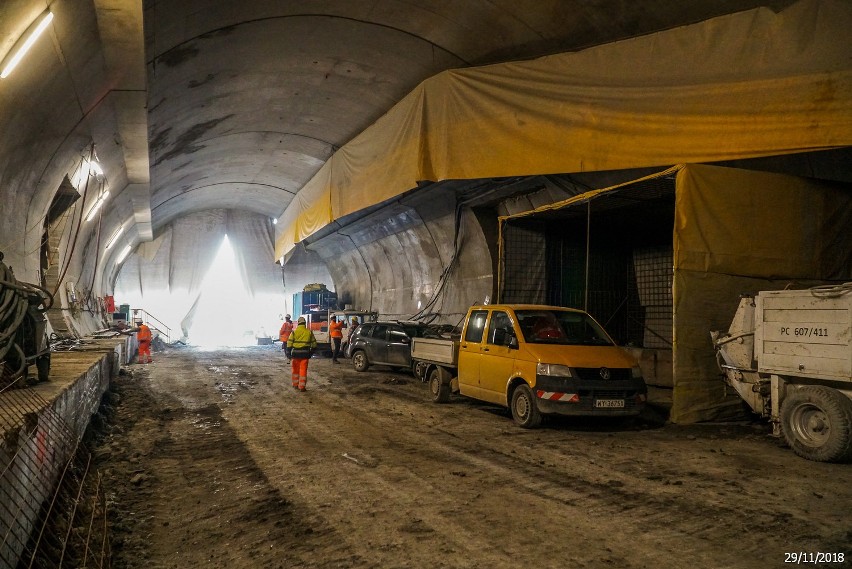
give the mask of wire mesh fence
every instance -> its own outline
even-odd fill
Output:
[[[543,212],[534,216],[507,220],[503,223],[501,301],[539,303],[585,309],[597,319],[617,341],[639,347],[667,350],[672,349],[673,311],[672,291],[673,259],[674,181],[668,176],[638,182],[596,198],[591,203],[583,202],[558,210]]]
[[[109,568],[111,558],[107,522],[107,505],[99,474],[92,467],[92,455],[75,430],[71,428],[44,398],[31,389],[5,389],[0,392],[0,426],[4,435],[0,443],[0,568]]]

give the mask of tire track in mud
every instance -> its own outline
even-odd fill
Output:
[[[698,545],[712,543],[737,543],[736,549],[720,552],[718,548],[707,549],[707,562],[714,566],[729,556],[728,567],[750,567],[766,563],[767,550],[774,550],[776,559],[783,559],[783,552],[790,549],[791,538],[801,548],[812,551],[849,552],[850,528],[840,523],[833,525],[828,521],[815,528],[815,519],[804,514],[779,511],[771,505],[760,505],[760,497],[739,501],[735,507],[717,503],[691,491],[694,483],[716,486],[738,496],[748,492],[741,482],[727,478],[719,481],[708,480],[699,472],[673,470],[662,476],[648,475],[649,465],[645,464],[646,472],[637,472],[637,463],[625,463],[629,468],[613,469],[609,458],[616,458],[617,450],[593,455],[574,446],[554,448],[553,442],[585,443],[574,435],[567,441],[562,440],[567,433],[560,431],[519,431],[521,437],[535,439],[537,444],[518,446],[509,452],[492,444],[493,439],[482,437],[473,445],[459,438],[455,432],[439,427],[435,429],[447,444],[461,451],[460,460],[465,458],[485,469],[492,468],[499,471],[501,477],[513,475],[529,493],[571,506],[581,505],[589,517],[613,518],[629,512],[629,523],[642,525],[641,535],[646,539],[658,532],[662,544],[674,537],[681,541],[681,536],[696,540]],[[557,469],[559,464],[578,464],[578,458],[583,468]],[[683,541],[671,549],[673,554],[683,552]],[[820,465],[839,470],[844,465]],[[636,433],[628,430],[624,435],[632,438]],[[750,540],[743,540],[742,535],[750,535]]]
[[[371,560],[365,567],[424,567],[428,566],[471,567],[508,567],[506,557],[491,552],[481,537],[443,515],[435,515],[435,491],[427,486],[423,492],[423,480],[414,472],[405,472],[402,477],[395,468],[390,468],[382,450],[386,432],[381,432],[371,423],[353,415],[339,406],[329,406],[322,399],[316,398],[302,408],[290,407],[277,419],[286,426],[287,442],[271,436],[257,446],[265,458],[257,458],[259,463],[274,462],[277,449],[284,448],[312,449],[313,459],[297,459],[291,462],[292,468],[307,474],[297,483],[299,491],[307,495],[320,507],[329,507],[338,512],[337,522],[349,528],[343,533],[357,553]],[[313,482],[321,476],[319,470],[339,469],[348,486],[334,496],[333,505],[328,505],[329,493],[322,487],[327,481]],[[454,559],[449,565],[434,565],[434,549],[427,547],[424,558],[419,555],[424,542],[435,543]],[[331,415],[340,420],[345,415],[359,423],[358,432],[339,428],[322,419]],[[355,511],[370,521],[362,527],[348,527],[346,520]],[[321,465],[311,470],[306,463],[312,461]],[[445,509],[455,506],[443,499]],[[382,510],[393,512],[391,516],[382,516]],[[307,398],[301,394],[293,394],[304,402]],[[411,547],[412,539],[421,545]]]
[[[494,527],[481,531],[482,518],[477,518],[475,502],[482,501],[486,509],[504,507],[483,494],[484,488],[467,483],[448,492],[448,485],[456,483],[452,475],[466,477],[458,469],[478,469],[504,481],[518,480],[520,473],[510,467],[471,455],[482,449],[457,449],[458,444],[436,443],[428,430],[412,438],[408,430],[398,429],[394,432],[405,439],[387,437],[396,424],[387,416],[365,416],[326,399],[323,394],[308,404],[307,417],[299,407],[291,408],[284,415],[285,422],[297,425],[300,431],[310,431],[311,447],[319,444],[321,449],[330,445],[360,449],[373,455],[378,466],[386,462],[391,466],[360,474],[357,484],[368,485],[372,494],[382,496],[386,503],[405,516],[413,516],[440,534],[428,537],[430,542],[438,542],[453,553],[454,567],[477,566],[481,562],[490,567],[513,567],[526,558],[533,564],[541,564],[544,559],[559,566],[568,558],[577,558],[576,547],[542,542],[543,550],[528,555],[524,542],[535,540],[539,532],[528,524],[510,520],[495,520],[506,527],[501,530]],[[553,505],[559,503],[545,492],[550,486],[526,482],[519,485],[497,487],[500,495],[517,503],[519,511],[524,511],[528,516],[553,510]],[[382,449],[416,454],[418,465],[427,462],[446,463],[448,458],[454,458],[456,471],[451,464],[436,477],[424,478],[414,465],[401,465],[386,461]],[[617,556],[610,547],[604,552],[593,552],[592,561],[603,559],[628,567],[626,559],[635,553],[632,548]],[[329,426],[324,418],[334,416],[336,424],[360,421],[356,440],[348,433]],[[567,521],[566,511],[549,516],[555,521]],[[564,487],[559,500],[576,510],[581,507],[565,500]],[[586,535],[589,543],[595,542],[596,534]],[[408,471],[401,477],[398,473],[400,467]],[[529,479],[536,480],[537,472],[532,472]],[[549,519],[543,519],[540,524],[547,527]],[[383,479],[392,475],[391,485]],[[373,441],[365,445],[360,440]],[[580,529],[574,528],[575,538]],[[422,566],[421,562],[408,566]]]
[[[129,417],[127,407],[119,414],[125,414],[125,433],[114,441],[113,448],[126,448],[125,456],[112,456],[112,462],[129,458],[130,472],[119,470],[104,483],[116,491],[116,506],[113,513],[119,544],[114,567],[345,567],[357,560],[343,545],[331,526],[304,507],[283,497],[257,466],[216,405],[186,409],[173,399],[166,401],[151,392],[140,373],[138,380],[123,386],[123,405],[134,407],[135,420]],[[323,560],[318,563],[313,554],[318,547],[324,550]]]
[[[308,394],[292,392],[279,355],[264,360],[251,354],[227,357],[198,357],[198,365],[227,364],[235,369],[219,375],[205,402],[218,401],[229,424],[271,486],[302,505],[307,518],[322,520],[352,557],[341,560],[341,567],[420,567],[610,566],[675,568],[684,566],[731,567],[783,566],[783,550],[843,551],[851,536],[843,528],[809,519],[807,510],[784,507],[782,476],[764,489],[734,475],[745,453],[767,450],[754,443],[738,447],[739,456],[712,457],[717,479],[705,475],[689,444],[673,444],[671,433],[625,431],[613,433],[557,428],[534,431],[520,431],[498,410],[463,400],[445,407],[430,403],[425,385],[372,373],[341,376],[341,367],[311,363]],[[319,543],[315,558],[303,566],[318,567],[326,552]],[[769,452],[758,463],[786,462],[777,453]],[[277,379],[252,383],[243,373]],[[652,448],[653,455],[636,451],[643,443]],[[831,515],[840,516],[838,508],[825,508]],[[609,436],[618,437],[618,444],[606,443]]]
[[[792,534],[807,546],[818,547],[820,539],[825,549],[825,536],[815,534],[811,521],[766,509],[728,507],[695,498],[680,479],[666,489],[661,481],[653,494],[643,490],[648,478],[598,465],[589,465],[587,453],[558,451],[543,445],[535,445],[534,457],[522,457],[513,448],[511,456],[484,439],[471,446],[453,433],[439,428],[429,436],[410,439],[408,431],[397,426],[394,420],[386,416],[353,411],[332,402],[317,399],[314,404],[326,405],[334,416],[347,414],[367,425],[377,434],[393,432],[407,439],[388,446],[417,448],[421,457],[446,462],[449,457],[456,463],[488,473],[493,480],[514,480],[512,491],[526,494],[527,499],[581,509],[586,519],[610,519],[628,516],[627,523],[635,528],[621,530],[645,540],[657,539],[659,551],[653,556],[674,559],[685,547],[710,565],[722,563],[731,567],[748,567],[765,560],[767,545],[774,545],[780,553]],[[721,551],[709,544],[720,542],[741,542],[744,534],[754,534],[755,527],[764,528],[767,539],[754,539],[740,544],[736,550]],[[410,402],[412,398],[381,387],[367,390],[374,396],[379,393]],[[543,468],[542,464],[576,464],[578,460],[586,461],[582,470]],[[835,551],[841,550],[843,536],[839,534],[833,539]],[[323,429],[315,420],[311,429]],[[473,537],[462,532],[467,543]],[[442,489],[432,486],[431,490],[439,494]],[[415,400],[414,405],[429,404]],[[439,512],[435,521],[441,524]]]

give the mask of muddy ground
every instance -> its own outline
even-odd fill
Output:
[[[458,398],[443,406],[429,402],[427,386],[407,375],[376,367],[363,374],[324,358],[311,361],[307,393],[293,391],[283,353],[274,345],[220,351],[180,348],[157,354],[153,365],[133,365],[113,383],[121,401],[95,453],[110,504],[114,568],[418,568],[601,567],[673,569],[687,567],[785,567],[785,552],[841,552],[852,559],[852,466],[805,462],[783,446],[762,423],[680,427],[644,421],[631,427],[600,421],[556,419],[533,431],[518,429],[501,409]]]

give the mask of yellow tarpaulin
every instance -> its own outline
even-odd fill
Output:
[[[852,280],[852,193],[849,189],[798,177],[701,165],[687,165],[677,174],[674,237],[674,288],[673,292],[674,336],[674,388],[671,420],[678,422],[724,419],[740,412],[739,398],[726,396],[709,335],[711,330],[727,330],[736,310],[740,294],[780,289],[792,284],[799,289],[829,280]]]
[[[422,83],[380,119],[337,152],[305,186],[282,217],[282,228],[276,246],[276,258],[331,221],[407,192],[422,180],[464,179],[622,169],[735,159],[824,149],[852,144],[852,64],[848,52],[852,41],[852,3],[840,0],[805,0],[777,14],[763,7],[676,29],[584,50],[527,61],[444,72]]]

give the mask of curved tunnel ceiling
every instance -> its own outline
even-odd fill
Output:
[[[190,212],[220,208],[245,209],[276,218],[331,155],[385,113],[420,82],[444,70],[568,51],[662,30],[758,6],[782,9],[795,0],[641,0],[467,0],[459,3],[440,0],[181,0],[3,0],[0,4],[0,55],[5,58],[19,38],[47,7],[56,17],[15,75],[0,84],[0,207],[20,216],[0,216],[0,248],[27,279],[38,279],[39,249],[46,212],[65,175],[71,175],[95,145],[113,197],[98,223],[83,224],[80,243],[124,228],[121,246],[147,240],[163,225]],[[115,267],[116,246],[97,268],[107,275]],[[90,195],[81,201],[87,211],[98,196]]]
[[[247,209],[276,218],[331,154],[376,120],[421,81],[445,69],[565,51],[664,29],[721,14],[767,4],[782,7],[790,1],[599,2],[559,1],[499,2],[476,0],[459,3],[390,0],[382,2],[323,1],[311,3],[256,1],[210,3],[199,0],[179,3],[150,1],[145,4],[146,49],[148,62],[149,137],[151,174],[151,216],[154,229],[188,212],[221,207]]]

